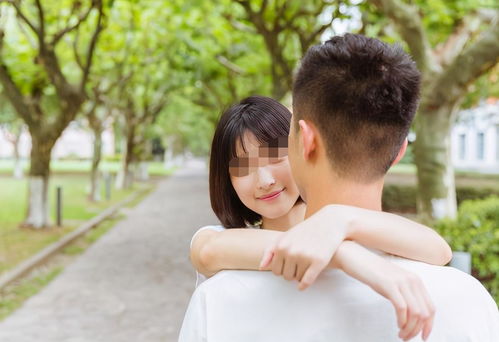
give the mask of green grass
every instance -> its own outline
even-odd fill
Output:
[[[0,187],[1,191],[0,204],[0,273],[8,270],[42,249],[51,243],[56,241],[85,221],[95,216],[108,207],[122,200],[143,185],[136,182],[134,188],[125,190],[112,190],[110,202],[105,200],[96,203],[90,202],[87,198],[87,189],[89,185],[89,176],[82,174],[66,174],[53,176],[49,184],[49,195],[51,220],[55,223],[55,190],[57,186],[62,186],[62,195],[63,209],[62,214],[63,226],[37,230],[18,227],[25,217],[27,202],[27,180],[16,180],[6,176],[0,176]]]
[[[54,173],[88,173],[91,169],[91,160],[53,160],[51,163],[51,171]],[[165,169],[162,162],[148,162],[148,170],[151,176],[163,176],[171,174],[172,170]],[[117,173],[120,168],[120,161],[102,161],[99,168],[103,172]],[[12,172],[14,164],[13,160],[9,159],[0,159],[0,173],[5,174],[9,174]],[[24,160],[23,163],[25,173],[27,173],[29,169],[29,162]]]

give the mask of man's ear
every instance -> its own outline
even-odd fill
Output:
[[[303,158],[306,160],[310,159],[311,155],[316,149],[316,140],[317,136],[314,127],[308,122],[304,120],[299,120],[298,122],[300,131],[301,131],[300,137],[302,144],[303,148],[302,153],[303,151]]]
[[[391,166],[393,166],[397,164],[403,157],[404,156],[407,149],[408,143],[408,139],[406,138],[399,151],[397,156],[393,162]]]

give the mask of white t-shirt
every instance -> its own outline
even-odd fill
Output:
[[[313,285],[305,291],[297,290],[296,282],[290,282],[269,272],[230,270],[220,271],[197,287],[188,306],[180,333],[179,342],[273,342],[278,341],[313,342],[400,342],[395,311],[391,303],[366,285],[336,269],[328,269],[321,273]],[[473,277],[452,267],[436,266],[392,256],[384,257],[404,268],[417,274],[424,283],[436,308],[435,322],[428,342],[499,342],[499,314],[496,303],[481,284]],[[422,342],[421,333],[410,342]]]

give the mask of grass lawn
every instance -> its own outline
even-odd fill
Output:
[[[91,169],[91,160],[53,160],[51,163],[51,171],[54,173],[88,173]],[[166,170],[164,167],[162,162],[148,162],[148,169],[151,176],[164,176],[170,174],[172,170]],[[116,161],[102,161],[100,165],[100,171],[115,173],[120,169],[120,162]],[[7,159],[0,159],[0,174],[10,175],[12,172],[14,163],[13,160]],[[26,174],[29,169],[29,161],[23,160],[22,163]]]
[[[26,215],[27,197],[27,180],[16,180],[6,175],[0,175],[0,274],[13,267],[71,231],[85,221],[95,216],[106,208],[122,200],[140,187],[152,186],[148,184],[135,183],[134,188],[125,190],[112,189],[110,201],[103,200],[94,204],[87,200],[87,190],[89,186],[89,175],[82,173],[69,174],[71,173],[59,174],[55,173],[52,177],[49,186],[50,211],[52,222],[55,222],[55,190],[57,186],[62,186],[62,194],[63,210],[62,214],[63,226],[37,230],[18,227]]]

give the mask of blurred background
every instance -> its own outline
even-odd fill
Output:
[[[471,253],[471,273],[481,281],[499,302],[499,11],[495,0],[375,0],[371,1],[227,0],[142,0],[0,0],[0,277],[73,230],[83,223],[138,191],[136,203],[161,179],[182,168],[188,160],[207,158],[215,125],[224,108],[251,94],[268,95],[290,107],[293,72],[309,46],[347,32],[359,33],[401,45],[412,55],[423,75],[423,84],[420,107],[409,138],[411,143],[406,158],[388,174],[383,200],[384,210],[399,213],[431,225],[441,233],[455,250]],[[6,317],[59,273],[64,263],[0,291],[0,320]],[[77,256],[119,219],[119,214],[105,221],[84,237],[60,252],[69,257]]]

